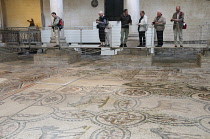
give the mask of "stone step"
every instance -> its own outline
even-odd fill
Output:
[[[120,55],[133,55],[146,56],[148,55],[148,53],[147,49],[144,48],[140,49],[142,48],[135,49],[131,49],[127,48],[129,49],[123,49],[122,51],[118,51],[117,54]]]
[[[198,48],[183,48],[177,47],[179,48],[159,48],[161,49],[157,48],[155,50],[155,55],[158,56],[183,56],[185,57],[190,55],[194,55],[194,56],[200,53],[202,53],[202,49]]]

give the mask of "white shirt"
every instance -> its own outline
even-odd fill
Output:
[[[177,13],[177,19],[179,19],[180,13],[181,12]]]
[[[145,14],[143,18],[141,21],[142,22],[138,24],[140,25],[139,31],[147,31],[148,27],[148,18]]]

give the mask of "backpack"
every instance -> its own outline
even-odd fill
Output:
[[[186,22],[183,21],[183,29],[187,29],[187,26]],[[181,17],[183,13],[181,11],[180,15]]]
[[[64,21],[61,19],[60,18],[58,25],[58,26],[60,30],[64,28]]]

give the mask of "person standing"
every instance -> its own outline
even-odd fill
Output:
[[[99,30],[99,38],[101,43],[99,47],[105,47],[105,32],[106,24],[107,20],[106,22],[106,17],[104,15],[102,11],[101,11],[97,14],[99,14],[99,18],[100,19],[96,20],[96,24],[97,23],[99,24],[97,26]]]
[[[55,37],[56,45],[53,47],[60,47],[60,32],[59,25],[58,25],[60,21],[61,18],[58,16],[57,16],[55,12],[52,12],[51,14],[54,19],[52,25],[49,25],[49,27],[52,27],[54,36]]]
[[[110,43],[111,35],[111,25],[109,21],[107,19],[107,22],[105,30],[105,36],[106,46],[109,47],[110,47],[110,45],[111,41]]]
[[[121,24],[121,43],[120,47],[127,47],[126,43],[127,43],[129,31],[129,25],[132,25],[132,21],[131,17],[128,13],[128,9],[125,9],[123,12],[123,13],[120,18]]]
[[[146,40],[145,33],[147,30],[148,24],[148,20],[147,16],[146,16],[144,11],[140,11],[140,17],[138,25],[137,23],[138,27],[139,37],[140,44],[136,47],[145,47],[146,45]]]
[[[173,15],[171,21],[174,22],[173,28],[174,34],[174,39],[175,47],[179,46],[178,45],[177,36],[179,36],[180,47],[183,47],[183,37],[182,33],[183,27],[184,18],[184,14],[185,13],[181,12],[181,8],[182,7],[178,6],[176,7],[176,11]]]
[[[160,11],[157,12],[157,17],[155,17],[155,18],[152,24],[153,24],[156,30],[157,35],[158,45],[155,47],[162,47],[163,45],[163,32],[165,28],[166,20],[162,15],[162,12]]]

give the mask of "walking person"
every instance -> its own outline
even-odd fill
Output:
[[[51,14],[54,19],[52,25],[49,25],[50,28],[51,26],[53,30],[53,34],[55,38],[56,44],[54,47],[60,47],[60,34],[59,23],[61,18],[58,16],[57,16],[55,12],[52,12]]]
[[[156,30],[157,35],[158,45],[155,47],[162,47],[163,45],[163,33],[165,28],[166,20],[162,15],[162,12],[160,11],[157,12],[157,17],[155,17],[155,18],[152,24],[153,24]]]
[[[106,18],[101,10],[98,14],[99,14],[99,18],[100,19],[96,20],[96,23],[98,23],[97,27],[99,30],[99,35],[100,43],[101,43],[99,47],[105,47],[105,34],[106,22],[107,22]]]
[[[177,37],[179,36],[180,47],[183,47],[183,37],[182,33],[183,27],[184,18],[184,14],[185,13],[181,12],[181,7],[179,6],[176,7],[176,11],[173,15],[171,21],[174,22],[173,28],[174,34],[174,39],[175,47],[179,46],[178,45]]]
[[[146,16],[144,11],[140,11],[140,17],[138,25],[137,23],[138,27],[139,37],[140,44],[136,47],[145,47],[146,45],[146,40],[145,33],[147,30],[148,24],[148,20],[147,16]]]
[[[129,32],[129,25],[132,25],[132,21],[131,17],[128,13],[128,9],[125,9],[123,12],[123,13],[120,18],[121,24],[121,42],[120,47],[127,47],[126,43],[127,43]]]

